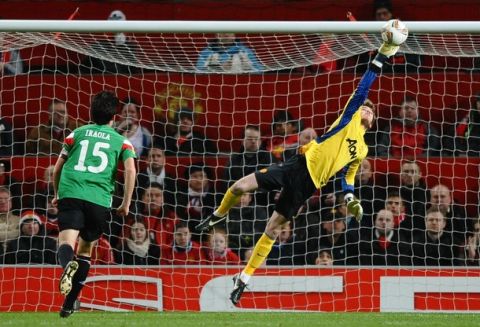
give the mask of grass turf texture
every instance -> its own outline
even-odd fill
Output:
[[[433,326],[437,327],[478,326],[480,317],[474,314],[435,314],[373,313],[178,313],[116,313],[84,312],[76,313],[65,320],[58,317],[58,313],[30,313],[0,313],[0,322],[1,326],[97,326],[107,327],[112,326],[118,327],[125,326],[173,326],[177,327],[192,326],[260,326],[264,327],[273,326],[283,326],[287,327],[300,326],[353,326],[357,327],[366,326]]]

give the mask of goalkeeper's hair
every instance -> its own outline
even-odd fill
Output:
[[[363,104],[363,106],[369,107],[371,109],[374,116],[373,118],[375,121],[376,117],[376,108],[374,104],[371,100],[367,99],[366,99]]]
[[[92,101],[91,108],[91,118],[93,122],[99,125],[104,125],[109,123],[114,117],[117,112],[119,101],[115,94],[109,91],[101,91],[95,95]]]

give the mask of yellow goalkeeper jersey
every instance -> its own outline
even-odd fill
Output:
[[[320,188],[326,184],[330,178],[343,169],[344,175],[342,181],[343,192],[353,192],[355,174],[361,162],[368,154],[368,148],[364,140],[365,129],[361,123],[361,112],[358,110],[367,98],[370,87],[375,80],[377,75],[374,71],[369,69],[364,75],[353,95],[351,96],[344,109],[342,114],[333,124],[325,134],[312,141],[303,147],[301,151],[305,154],[309,173],[316,187]]]

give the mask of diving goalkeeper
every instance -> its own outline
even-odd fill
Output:
[[[343,170],[342,186],[348,211],[358,220],[362,220],[363,210],[359,200],[354,197],[354,180],[356,172],[360,164],[367,154],[368,148],[364,140],[364,133],[371,128],[375,118],[375,109],[373,104],[367,97],[370,88],[385,62],[398,51],[399,46],[389,43],[383,43],[376,56],[363,76],[357,88],[347,103],[342,113],[325,134],[312,141],[301,148],[298,154],[282,164],[276,164],[246,176],[235,182],[226,192],[219,207],[195,228],[199,231],[205,231],[226,219],[228,211],[237,203],[243,193],[261,189],[269,191],[282,188],[273,213],[268,222],[264,233],[256,244],[250,259],[241,273],[234,276],[234,288],[229,296],[233,304],[238,303],[250,278],[268,256],[274,243],[280,232],[283,225],[294,218],[305,201],[319,188],[325,185],[331,177]]]

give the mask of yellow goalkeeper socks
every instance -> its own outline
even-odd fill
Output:
[[[241,195],[234,195],[230,187],[226,192],[222,200],[220,205],[214,213],[216,217],[221,217],[225,216],[232,207],[237,204],[241,197]]]
[[[242,275],[252,276],[257,268],[260,267],[267,257],[271,250],[276,240],[273,240],[264,233],[261,237],[256,244],[251,256],[246,266],[242,272]],[[249,281],[241,280],[246,283]]]

